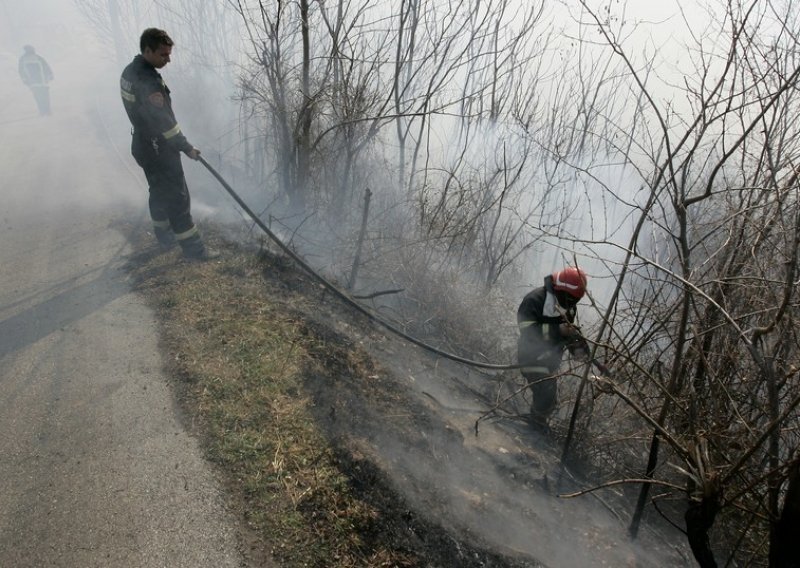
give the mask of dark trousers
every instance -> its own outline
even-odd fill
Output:
[[[40,115],[47,115],[51,114],[49,88],[47,85],[37,85],[30,87],[37,105]]]
[[[528,384],[532,394],[531,418],[536,421],[546,423],[547,419],[557,407],[558,399],[558,390],[556,374],[561,364],[562,352],[559,348],[534,338],[520,336],[518,343],[518,361],[521,366],[521,374]]]
[[[155,223],[168,221],[173,232],[180,236],[195,228],[191,214],[191,201],[180,158],[180,154],[176,152],[160,156],[156,159],[145,159],[137,158],[137,162],[143,168],[149,187],[149,207],[151,218]]]
[[[539,374],[535,374],[523,373],[523,377],[528,381],[532,394],[531,414],[546,420],[555,409],[558,403],[558,398],[557,379],[552,376],[555,372],[543,375]]]
[[[202,258],[206,253],[205,245],[192,219],[190,197],[182,166],[180,152],[169,147],[158,147],[157,140],[147,140],[134,133],[132,144],[132,153],[138,164],[143,168],[149,187],[149,208],[156,238],[162,246],[169,247],[177,240],[183,251],[184,256],[194,258]]]

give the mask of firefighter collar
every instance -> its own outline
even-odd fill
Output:
[[[551,291],[547,290],[546,295],[545,301],[543,307],[542,313],[544,317],[555,318],[563,316],[563,308],[560,307],[555,296]]]

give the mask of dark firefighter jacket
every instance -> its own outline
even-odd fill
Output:
[[[158,162],[166,159],[178,157],[179,151],[190,152],[193,147],[184,136],[176,120],[171,103],[170,91],[156,69],[146,61],[142,55],[137,55],[124,70],[120,79],[121,95],[124,106],[133,128],[132,154],[140,164]]]
[[[558,304],[552,286],[552,276],[547,276],[544,281],[544,286],[534,289],[524,297],[517,311],[517,320],[520,330],[518,349],[519,363],[526,366],[523,371],[547,374],[555,372],[560,364],[564,349],[569,346],[573,339],[564,337],[560,332],[559,324],[575,322],[576,307],[565,309]]]
[[[37,54],[33,53],[26,53],[20,57],[18,68],[21,79],[28,87],[39,87],[46,86],[48,82],[53,79],[53,74],[51,69],[45,60]]]

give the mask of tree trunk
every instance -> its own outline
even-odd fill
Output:
[[[312,97],[310,91],[310,42],[309,19],[309,0],[300,0],[300,8],[303,57],[302,64],[302,95],[303,99],[301,107],[299,135],[297,145],[297,175],[295,191],[295,205],[299,207],[304,206],[309,177],[310,151],[310,136],[312,120]]]
[[[708,532],[712,527],[720,507],[718,496],[715,492],[714,494],[704,496],[700,501],[691,500],[685,515],[687,538],[695,558],[701,568],[716,568],[717,564],[710,546]]]

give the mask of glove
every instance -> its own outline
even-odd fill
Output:
[[[582,339],[582,337],[579,330],[573,325],[570,323],[567,322],[559,324],[559,332],[562,338],[568,341],[573,340]]]
[[[567,345],[567,349],[569,350],[572,357],[583,363],[590,361],[591,350],[586,340],[583,337],[579,336],[574,339]]]

